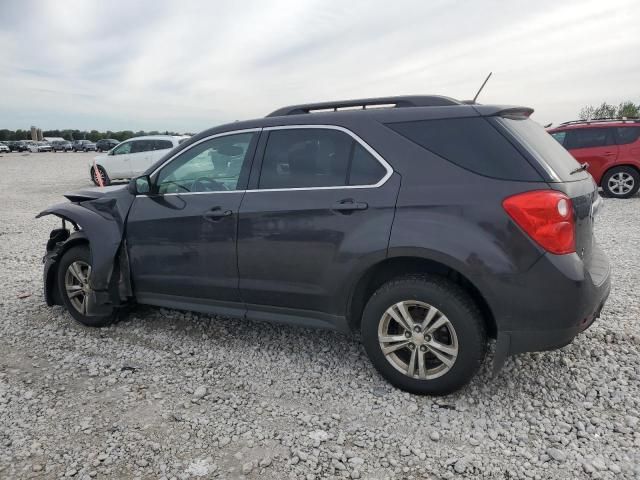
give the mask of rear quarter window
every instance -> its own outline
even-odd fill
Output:
[[[524,120],[496,117],[492,119],[498,127],[503,129],[526,153],[546,171],[549,176],[549,181],[557,182],[585,180],[590,175],[585,171],[575,171],[580,165],[566,149],[570,148],[567,144],[570,140],[569,133],[565,139],[565,147],[561,145],[545,130],[535,122],[529,119]]]
[[[459,118],[415,121],[385,124],[391,129],[435,154],[461,167],[481,175],[498,179],[522,181],[542,181],[541,176],[514,146],[495,128],[485,118],[479,117]],[[561,148],[554,140],[549,135],[549,139]]]
[[[622,145],[633,143],[637,141],[640,136],[640,127],[616,127],[617,144]]]

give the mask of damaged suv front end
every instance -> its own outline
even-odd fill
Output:
[[[91,266],[91,274],[88,279],[87,304],[87,316],[97,316],[110,314],[113,310],[126,304],[132,296],[127,250],[125,246],[124,233],[127,215],[134,198],[125,186],[101,188],[91,188],[64,195],[70,201],[54,205],[39,213],[36,218],[48,215],[54,215],[62,219],[62,227],[51,231],[43,260],[45,265],[43,277],[44,295],[48,305],[63,305],[57,282],[57,272],[59,263],[64,253],[73,247],[80,245],[90,246]]]

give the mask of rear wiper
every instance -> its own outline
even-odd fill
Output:
[[[570,172],[570,175],[584,171],[588,169],[589,165],[586,161],[585,163],[583,163],[578,167]]]

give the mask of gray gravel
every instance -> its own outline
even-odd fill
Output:
[[[33,220],[39,210],[62,199],[62,192],[89,185],[86,161],[92,154],[8,154],[0,158],[2,287],[0,305],[0,478],[272,478],[276,479],[383,478],[640,478],[640,297],[640,198],[607,201],[597,225],[598,237],[613,262],[614,290],[599,322],[561,351],[523,355],[509,360],[498,378],[491,379],[488,365],[468,389],[440,399],[418,397],[393,389],[372,369],[358,341],[338,334],[145,307],[137,308],[128,320],[106,329],[88,329],[73,321],[61,307],[46,308],[41,291],[41,260],[48,231],[59,223],[52,219]]]

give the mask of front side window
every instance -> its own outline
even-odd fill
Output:
[[[157,178],[157,189],[159,194],[174,193],[229,191],[237,189],[239,178],[247,159],[250,145],[256,134],[252,133],[240,133],[214,138],[203,142],[187,150],[172,161],[161,170]]]
[[[131,153],[132,142],[127,142],[120,144],[118,147],[113,150],[113,155],[118,155],[127,154]]]
[[[640,138],[640,127],[634,127],[622,127],[616,128],[617,138],[617,143],[620,145],[628,144],[632,143],[636,141]]]
[[[259,183],[259,189],[337,187],[351,185],[374,185],[384,177],[386,170],[367,150],[348,134],[334,129],[310,128],[294,128],[270,131],[264,155]]]
[[[573,149],[599,147],[609,145],[613,143],[611,139],[610,128],[584,128],[582,129],[573,129],[568,132],[565,146],[569,149]]]

